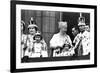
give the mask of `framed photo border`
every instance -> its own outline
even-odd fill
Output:
[[[11,14],[10,19],[10,25],[11,23],[10,28],[10,46],[11,50],[10,53],[11,51],[10,56],[10,65],[11,63],[10,67],[10,71],[13,72],[22,72],[37,71],[41,71],[50,70],[54,70],[69,69],[73,69],[86,68],[97,67],[97,6],[91,5],[85,5],[73,4],[69,4],[55,3],[41,2],[27,1],[11,1],[10,7],[11,5],[10,10],[11,10],[10,14],[11,12],[10,16]],[[66,66],[52,67],[38,68],[34,68],[20,69],[16,69],[16,6],[17,4],[26,5],[35,5],[48,6],[52,6],[57,7],[55,6],[60,7],[66,7],[81,8],[85,8],[94,9],[94,64],[88,65],[84,65],[70,66]]]

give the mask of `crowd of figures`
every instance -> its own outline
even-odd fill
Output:
[[[53,35],[50,41],[49,46],[50,44],[49,50],[50,48],[51,55],[49,56],[48,47],[45,41],[45,40],[42,35],[41,32],[36,24],[33,18],[31,18],[31,19],[27,28],[28,28],[29,34],[27,34],[27,35],[23,33],[25,29],[25,23],[22,19],[21,24],[21,38],[22,36],[21,41],[21,57],[22,59],[27,58],[43,57],[54,57],[69,56],[85,56],[90,54],[90,30],[89,25],[86,25],[85,22],[85,18],[83,17],[79,17],[78,24],[77,28],[76,26],[72,28],[72,33],[74,36],[75,37],[73,41],[71,40],[70,36],[66,34],[67,29],[68,25],[68,23],[64,21],[59,21],[58,24],[59,32]]]

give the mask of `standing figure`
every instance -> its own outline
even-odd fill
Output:
[[[86,32],[85,26],[86,26],[85,22],[85,18],[84,17],[80,17],[81,19],[78,25],[79,27],[80,32],[76,37],[77,41],[75,45],[75,48],[79,49],[78,50],[78,56],[83,56],[91,54],[90,53],[90,34],[87,30]]]
[[[25,22],[23,21],[21,21],[21,57],[22,59],[25,55],[25,52],[27,47],[26,43],[27,37],[28,36],[24,34],[25,28]]]
[[[50,41],[50,46],[51,52],[51,56],[56,57],[54,55],[56,52],[55,51],[57,47],[63,47],[63,45],[64,45],[66,41],[72,46],[72,43],[70,38],[69,35],[66,34],[67,30],[67,22],[60,22],[58,23],[59,25],[59,29],[60,29],[59,33],[53,35],[52,39]]]
[[[34,37],[38,30],[38,26],[34,24],[30,24],[29,26],[28,24],[28,28],[29,34],[27,36],[27,52],[26,50],[25,55],[29,57],[31,53],[33,45],[33,41],[34,41],[33,37]]]
[[[79,34],[79,30],[77,26],[76,26],[72,28],[72,33],[74,37],[73,44],[74,47],[75,45],[78,41],[78,36],[77,35]],[[78,56],[78,48],[76,48],[74,49],[75,53],[74,56]]]
[[[43,42],[43,38],[41,34],[37,32],[33,38],[35,41],[33,41],[33,44],[31,57],[48,57],[47,50],[47,46],[45,42]]]

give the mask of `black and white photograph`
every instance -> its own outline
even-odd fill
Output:
[[[22,62],[28,62],[29,60],[29,58],[34,58],[57,57],[64,57],[69,60],[81,60],[90,59],[90,25],[90,13],[74,12],[69,12],[51,11],[46,11],[28,10],[21,10],[21,56],[22,54],[21,58]],[[34,62],[34,59],[33,60]],[[32,60],[31,61],[32,63]]]
[[[80,7],[73,5],[71,7],[70,3],[68,6],[66,3],[64,7],[63,4],[59,4],[56,6],[55,4],[51,3],[42,3],[44,4],[41,3],[35,2],[23,4],[24,2],[22,4],[17,2],[15,6],[16,8],[15,10],[12,6],[12,12],[16,11],[12,15],[17,14],[14,16],[16,17],[12,16],[12,24],[16,23],[12,27],[12,31],[13,31],[17,32],[15,33],[16,35],[13,34],[12,37],[14,36],[15,48],[11,48],[16,50],[12,53],[15,55],[15,58],[13,57],[15,61],[14,63],[16,63],[15,68],[18,69],[28,69],[32,68],[34,72],[35,67],[38,70],[40,70],[40,68],[53,67],[62,67],[62,66],[67,68],[75,66],[81,67],[80,66],[86,67],[90,65],[91,65],[95,66],[96,60],[95,62],[96,56],[96,48],[95,41],[96,43],[95,37],[96,33],[95,29],[96,23],[95,19],[96,17],[95,10],[95,6],[87,6],[83,5],[83,7],[79,5]]]

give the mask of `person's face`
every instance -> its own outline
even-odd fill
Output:
[[[63,27],[60,29],[63,33],[67,31],[67,27]]]
[[[72,33],[75,37],[78,33],[78,30],[77,30],[74,28],[72,28]]]
[[[82,33],[85,29],[85,26],[84,25],[80,25],[79,28],[79,29]]]
[[[36,36],[35,39],[38,43],[39,42],[41,38],[39,37],[41,36]]]
[[[35,34],[36,32],[35,28],[34,27],[30,27],[29,30],[30,35],[31,34]]]

